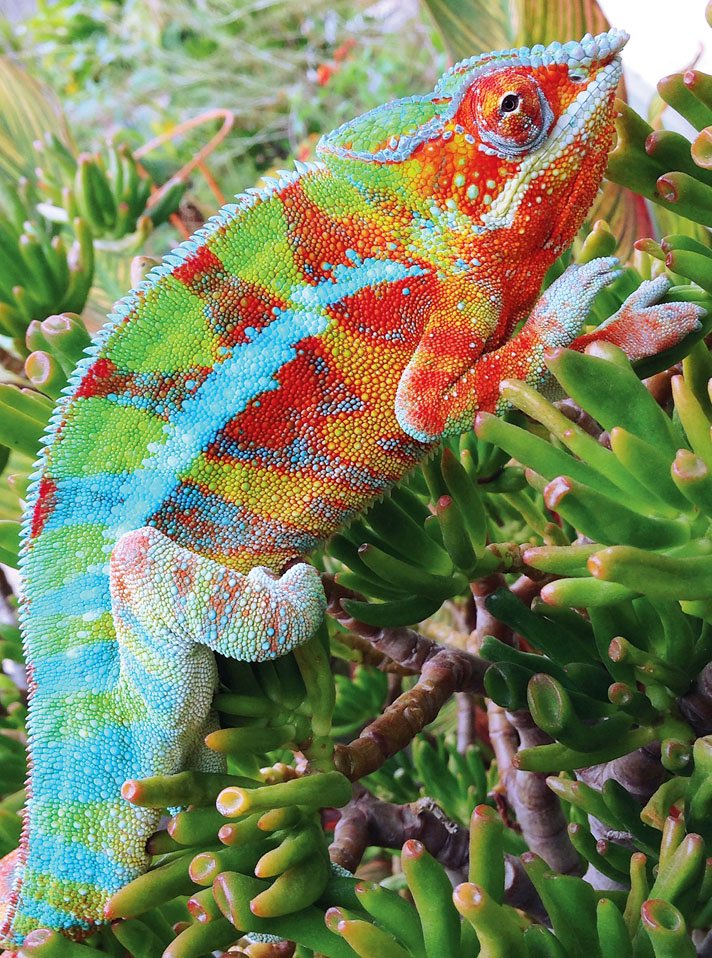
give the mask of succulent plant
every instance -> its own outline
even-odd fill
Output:
[[[163,223],[175,212],[186,189],[186,183],[178,179],[171,180],[152,193],[152,180],[141,168],[127,144],[115,141],[95,153],[83,153],[75,156],[56,135],[49,134],[34,144],[38,165],[36,172],[38,193],[42,199],[39,209],[50,221],[67,222],[80,215],[87,222],[94,236],[117,240],[137,232],[136,243],[140,243],[153,228]]]

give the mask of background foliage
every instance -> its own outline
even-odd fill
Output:
[[[220,729],[207,743],[227,758],[227,775],[187,773],[138,782],[130,800],[172,811],[151,841],[152,869],[112,899],[112,924],[80,945],[53,934],[32,936],[20,955],[195,958],[227,951],[263,958],[295,954],[377,958],[518,958],[668,958],[712,954],[712,475],[711,354],[701,334],[667,355],[633,369],[618,349],[600,346],[586,355],[560,352],[550,366],[566,398],[554,404],[516,381],[505,389],[514,411],[503,420],[482,414],[475,433],[453,442],[316,555],[330,596],[330,617],[321,634],[292,656],[259,667],[221,660]],[[1,26],[7,57],[0,62],[0,361],[0,558],[5,564],[0,642],[0,854],[18,844],[24,798],[26,689],[19,632],[14,621],[19,518],[38,443],[54,402],[109,304],[220,200],[293,156],[309,156],[315,135],[387,99],[429,87],[449,60],[481,50],[574,37],[607,27],[595,0],[428,0],[416,5],[214,0],[196,3],[41,0],[33,17]],[[661,103],[690,122],[690,138],[664,130],[664,111],[646,121],[622,104],[608,184],[579,239],[546,278],[618,248],[627,269],[596,301],[591,323],[604,321],[643,280],[665,274],[675,284],[668,297],[709,304],[712,287],[712,78],[690,71],[660,82]],[[221,123],[209,160],[200,152]]]

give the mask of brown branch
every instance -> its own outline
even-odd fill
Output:
[[[660,744],[655,742],[610,762],[578,770],[577,774],[580,779],[590,786],[600,789],[605,781],[612,778],[625,788],[625,790],[643,805],[646,803],[667,777],[666,773],[660,760]]]
[[[488,597],[501,588],[506,587],[506,578],[500,573],[495,573],[489,576],[473,581],[471,587],[475,609],[474,647],[479,649],[485,636],[492,636],[510,646],[515,644],[512,630],[502,622],[494,617],[486,607],[486,601]]]
[[[348,616],[341,604],[341,599],[356,597],[355,593],[340,586],[328,577],[324,577],[329,601],[328,612],[352,632],[367,638],[372,645],[411,674],[421,674],[414,687],[401,695],[349,745],[337,745],[334,754],[335,767],[352,780],[356,780],[376,770],[390,757],[407,746],[418,733],[434,720],[445,703],[454,692],[484,693],[484,677],[488,664],[478,657],[457,649],[439,646],[412,629],[403,627],[380,629],[360,623]]]
[[[667,776],[660,760],[660,745],[656,742],[613,761],[606,763],[577,770],[577,777],[588,785],[599,790],[608,779],[613,779],[624,787],[631,797],[637,801],[641,809]],[[629,850],[634,850],[634,839],[630,833],[613,827],[589,814],[589,825],[593,838],[606,840]],[[623,888],[625,885],[618,884],[602,873],[591,862],[584,877],[586,881],[596,889]]]
[[[338,641],[353,650],[358,656],[358,664],[363,664],[373,666],[384,672],[400,676],[412,673],[394,661],[383,652],[377,649],[365,638],[353,632],[339,634]]]
[[[373,647],[399,665],[405,673],[414,675],[420,673],[437,658],[438,664],[448,661],[459,674],[458,685],[462,685],[457,691],[468,691],[478,694],[484,694],[483,678],[489,663],[478,657],[456,648],[445,647],[427,638],[415,630],[407,627],[383,628],[368,625],[351,618],[341,605],[341,599],[364,600],[364,596],[340,585],[327,575],[323,579],[328,599],[327,612],[354,634],[366,638]]]
[[[600,442],[604,435],[604,431],[599,423],[588,413],[579,406],[575,401],[570,398],[566,398],[554,403],[556,408],[571,421],[578,425],[588,434]]]
[[[407,840],[416,839],[446,868],[454,872],[466,872],[469,860],[469,831],[447,817],[437,804],[427,797],[406,805],[397,805],[380,800],[359,786],[354,797],[343,810],[334,832],[334,839],[329,849],[331,861],[353,872],[357,869],[367,848],[372,846],[399,850]],[[505,854],[505,899],[511,906],[523,909],[535,917],[545,918],[545,910],[519,858]]]
[[[708,663],[697,677],[690,691],[678,699],[678,705],[683,716],[691,725],[697,737],[702,737],[712,733],[712,663]]]
[[[459,692],[455,694],[457,705],[457,749],[462,755],[466,752],[468,748],[476,739],[475,714],[475,703],[472,696],[466,692]]]
[[[530,608],[534,599],[539,596],[544,585],[558,577],[552,575],[544,574],[536,570],[532,570],[527,574],[522,574],[517,579],[510,587],[510,591],[526,606]]]
[[[23,376],[24,372],[24,360],[12,352],[0,346],[0,369],[8,372],[17,376]]]
[[[422,842],[430,853],[447,868],[457,870],[465,868],[468,860],[469,833],[466,829],[449,819],[438,805],[431,798],[423,798],[409,804],[399,805],[380,800],[364,789],[359,788],[354,798],[342,811],[342,815],[335,828],[333,841],[329,849],[331,860],[352,872],[357,868],[366,849],[372,846],[399,850],[408,839],[415,839]]]
[[[415,736],[434,720],[445,703],[454,692],[481,685],[481,674],[475,673],[453,655],[451,650],[443,650],[425,663],[419,680],[415,686],[398,697],[396,701],[362,731],[358,738],[347,745],[335,746],[334,759],[336,768],[353,781],[357,780],[381,767],[388,758],[405,748]]]
[[[500,780],[510,806],[514,811],[523,836],[530,850],[536,853],[558,872],[565,874],[582,874],[580,860],[568,837],[566,820],[558,800],[548,787],[545,774],[522,771],[515,768],[512,759],[518,748],[528,748],[551,741],[534,724],[526,710],[508,713],[491,701],[487,705],[491,740],[497,762]]]
[[[497,573],[472,582],[471,587],[476,613],[476,621],[471,648],[478,649],[486,636],[493,636],[508,645],[517,647],[523,644],[527,647],[525,638],[515,634],[512,629],[492,615],[486,607],[486,601],[490,596],[501,588],[507,588],[507,582],[502,574]],[[557,577],[542,573],[537,570],[527,569],[522,560],[522,567],[526,569],[509,587],[509,591],[514,595],[528,608],[536,596],[540,594],[542,587]],[[522,554],[529,545],[520,547]]]

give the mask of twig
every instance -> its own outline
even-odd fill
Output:
[[[0,347],[0,369],[17,376],[22,376],[24,369],[24,360],[20,357],[11,352],[3,347]]]
[[[698,958],[712,958],[712,931],[710,931],[697,946],[697,954]]]
[[[476,738],[474,704],[472,697],[468,692],[459,692],[455,694],[457,705],[457,749],[462,755],[466,752],[468,747],[474,742]]]
[[[579,858],[568,837],[566,820],[558,800],[548,787],[543,774],[518,770],[513,766],[512,759],[518,748],[527,748],[550,741],[534,724],[529,713],[524,710],[509,714],[490,700],[487,705],[492,746],[496,757],[501,784],[530,850],[536,853],[554,869],[562,874],[581,874],[582,870]]]
[[[425,667],[431,664],[437,656],[438,665],[447,660],[459,674],[458,691],[468,691],[478,694],[484,694],[483,677],[489,664],[479,657],[458,649],[442,646],[430,640],[415,630],[407,627],[381,628],[364,624],[350,617],[341,606],[341,600],[348,598],[363,601],[363,596],[338,584],[330,576],[323,576],[328,598],[327,612],[354,633],[367,639],[372,646],[398,664],[408,674],[422,673]]]
[[[578,777],[588,785],[600,789],[605,781],[612,778],[620,784],[625,790],[642,804],[646,803],[663,782],[668,777],[660,761],[660,747],[658,742],[638,749],[614,761],[578,770]]]
[[[571,421],[578,425],[591,436],[601,442],[604,431],[598,422],[578,405],[575,401],[570,398],[566,398],[554,403],[555,407]]]
[[[399,805],[380,800],[363,788],[359,788],[355,797],[343,810],[334,832],[334,839],[329,850],[332,861],[353,872],[358,866],[366,849],[371,846],[398,849],[409,839],[416,839],[422,842],[430,853],[448,869],[461,870],[467,866],[469,835],[467,830],[450,819],[432,799],[425,797],[409,804]]]
[[[470,586],[474,601],[476,618],[474,634],[475,645],[478,649],[486,636],[492,636],[510,646],[514,644],[513,632],[508,626],[494,617],[486,607],[486,599],[501,588],[506,587],[505,577],[500,573],[495,573],[489,576],[473,581]]]
[[[143,172],[147,172],[140,161],[144,156],[162,144],[175,138],[195,127],[211,122],[216,119],[222,119],[221,127],[175,175],[160,188],[153,189],[147,205],[149,209],[158,202],[165,192],[177,180],[186,182],[193,169],[198,168],[219,205],[225,204],[225,198],[217,183],[207,167],[205,160],[229,133],[234,124],[234,114],[230,109],[216,108],[178,124],[139,147],[133,154]],[[187,238],[191,232],[178,214],[173,212],[170,217],[171,223]]]
[[[378,769],[388,758],[407,746],[420,731],[432,722],[453,692],[484,693],[484,677],[488,664],[478,657],[460,650],[440,646],[409,628],[378,629],[351,619],[341,606],[341,599],[357,596],[325,576],[329,600],[328,611],[351,631],[367,638],[373,646],[412,674],[421,674],[417,684],[401,695],[350,744],[336,746],[334,757],[336,768],[352,780],[356,780]]]
[[[399,675],[413,674],[411,672],[392,660],[389,656],[377,649],[365,638],[353,632],[339,634],[338,641],[358,654],[358,663],[373,666],[384,672]]]
[[[342,811],[342,815],[335,828],[333,841],[329,849],[331,860],[352,872],[358,867],[367,848],[375,846],[385,848],[400,849],[408,839],[417,839],[445,867],[452,872],[466,873],[469,860],[469,831],[447,817],[440,807],[429,798],[423,798],[413,803],[398,805],[381,801],[362,787],[358,787],[354,798]],[[540,899],[518,858],[505,854],[505,900],[512,906],[523,909],[535,917],[544,918],[546,914]]]
[[[683,716],[692,726],[698,738],[712,733],[712,663],[708,663],[698,676],[689,692],[679,698],[678,705]]]

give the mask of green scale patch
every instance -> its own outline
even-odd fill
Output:
[[[67,424],[63,432],[60,456],[52,464],[52,477],[57,480],[67,477],[73,477],[101,475],[109,471],[116,476],[124,472],[132,472],[139,468],[145,456],[147,447],[150,443],[163,441],[164,435],[164,422],[149,411],[133,406],[119,405],[101,397],[88,397],[76,401],[69,410]],[[116,441],[116,436],[123,436],[121,443]]]
[[[171,373],[192,366],[212,366],[215,361],[214,349],[215,340],[206,317],[203,301],[173,276],[165,275],[141,296],[130,322],[119,324],[101,355],[109,356],[119,369],[134,373],[153,372]]]

